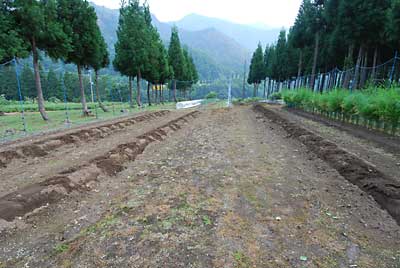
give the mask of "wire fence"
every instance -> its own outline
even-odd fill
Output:
[[[93,122],[125,116],[146,110],[165,109],[172,109],[175,105],[170,101],[174,100],[169,88],[163,87],[163,91],[158,86],[151,86],[149,96],[147,94],[147,82],[142,80],[140,84],[142,91],[142,98],[143,106],[139,108],[136,102],[136,81],[134,81],[133,96],[129,95],[128,79],[118,75],[103,74],[98,76],[98,90],[96,90],[95,75],[89,71],[85,71],[82,76],[85,95],[90,112],[90,116],[83,116],[81,100],[79,79],[76,71],[71,71],[71,66],[67,67],[63,64],[57,64],[55,68],[40,68],[39,73],[45,102],[46,112],[50,120],[44,122],[38,110],[37,93],[34,67],[26,61],[20,63],[16,58],[0,65],[0,143],[29,135],[34,135],[57,130],[69,128]],[[153,106],[147,105],[150,96]]]
[[[400,84],[400,58],[396,55],[395,57],[385,62],[374,67],[358,66],[345,70],[341,70],[337,68],[325,73],[319,73],[314,76],[310,75],[292,78],[284,81],[279,81],[268,78],[266,80],[267,94],[268,98],[272,94],[287,89],[309,88],[315,92],[324,92],[339,88],[351,90],[360,89],[370,87],[391,87],[391,86]]]

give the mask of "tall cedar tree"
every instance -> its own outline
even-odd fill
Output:
[[[256,50],[253,54],[251,61],[249,74],[248,77],[248,83],[254,85],[254,88],[253,97],[257,97],[258,88],[261,81],[265,79],[265,67],[263,49],[261,45],[262,44],[259,44]]]
[[[145,3],[144,10],[144,17],[146,24],[147,29],[148,27],[149,33],[149,37],[150,41],[147,46],[148,59],[145,66],[145,69],[142,74],[143,78],[147,80],[147,93],[148,105],[151,106],[151,93],[150,95],[151,84],[156,85],[158,82],[160,74],[158,66],[159,64],[160,54],[159,56],[160,51],[158,46],[161,41],[161,39],[157,30],[152,24],[152,20],[149,5]]]
[[[325,21],[323,16],[324,0],[318,0],[310,1],[310,0],[305,2],[306,6],[308,5],[308,8],[304,9],[307,11],[306,14],[308,29],[308,34],[314,37],[314,46],[313,59],[311,77],[310,87],[314,89],[317,67],[319,54],[320,52],[321,34],[322,36],[325,26]]]
[[[287,43],[286,30],[281,30],[276,47],[275,48],[273,60],[272,65],[273,65],[272,76],[273,76],[275,80],[282,81],[288,77],[288,62]]]
[[[160,89],[160,100],[162,104],[164,101],[163,89],[163,85],[166,84],[167,80],[171,79],[173,76],[172,68],[170,66],[168,60],[168,55],[166,50],[162,42],[160,42],[158,46],[159,50],[158,54],[160,58],[159,59],[159,65],[157,66],[159,69],[159,81],[158,81],[161,86]]]
[[[400,0],[392,0],[392,3],[389,11],[388,12],[388,22],[386,26],[386,32],[392,47],[395,49],[399,49],[400,47]]]
[[[15,57],[28,57],[27,45],[24,41],[20,35],[19,30],[16,23],[15,16],[13,16],[14,7],[14,3],[11,1],[2,1],[0,8],[0,64],[7,62],[11,60]]]
[[[264,51],[264,87],[263,96],[265,99],[266,95],[266,85],[268,74],[268,67],[267,69],[268,64],[268,60],[270,56],[269,53],[270,53],[270,49],[269,45],[267,45]]]
[[[181,46],[178,31],[178,29],[175,25],[172,29],[172,30],[169,47],[168,52],[169,65],[171,66],[173,73],[173,77],[174,81],[173,86],[173,97],[175,102],[177,102],[176,95],[176,90],[177,84],[176,80],[179,80],[184,81],[185,73],[185,69],[184,71],[185,65],[185,61]]]
[[[303,59],[304,51],[305,47],[310,44],[310,36],[307,31],[307,17],[308,9],[310,8],[310,4],[309,0],[303,0],[296,18],[294,25],[291,30],[289,36],[292,44],[294,48],[299,49],[299,56],[297,76],[298,77],[302,76],[303,66]]]
[[[146,23],[144,12],[144,8],[140,5],[138,0],[129,0],[127,4],[122,6],[120,10],[120,16],[118,30],[117,32],[118,40],[115,46],[115,53],[116,55],[113,63],[116,70],[129,77],[129,82],[131,101],[131,106],[133,106],[132,97],[133,97],[132,90],[132,78],[136,76],[137,80],[137,103],[140,108],[141,106],[141,94],[140,84],[142,75],[146,70],[149,59],[149,51],[148,46],[151,45],[150,30]]]
[[[379,38],[381,32],[387,18],[386,14],[390,4],[390,0],[374,0],[364,1],[360,0],[346,1],[342,0],[340,4],[339,11],[339,26],[343,35],[349,40],[351,40],[351,45],[359,48],[353,82],[353,88],[358,88],[360,84],[360,69],[362,60],[367,52],[369,47],[377,45],[375,39]]]
[[[185,81],[181,84],[183,84],[183,88],[185,99],[187,94],[187,90],[191,91],[193,84],[197,83],[198,79],[198,74],[192,57],[189,53],[188,49],[184,47],[183,51],[184,61],[184,75],[183,80]]]
[[[89,112],[86,100],[85,89],[83,84],[82,69],[89,68],[91,64],[95,61],[98,43],[97,35],[99,31],[99,27],[97,24],[97,16],[94,8],[90,6],[89,2],[85,0],[58,0],[60,17],[63,22],[65,31],[72,40],[72,49],[68,54],[66,58],[66,62],[76,64],[78,71],[79,83],[83,115],[88,116]]]
[[[71,49],[71,40],[68,35],[64,32],[63,24],[59,19],[59,15],[57,11],[57,6],[58,2],[54,0],[43,0],[39,1],[35,0],[15,0],[13,4],[14,8],[12,12],[15,17],[19,33],[21,37],[28,46],[28,51],[32,53],[33,64],[34,68],[35,82],[37,93],[37,100],[40,114],[44,120],[49,120],[47,113],[46,113],[41,80],[39,62],[39,50],[43,51],[49,56],[54,59],[58,59],[64,57]]]
[[[104,106],[101,100],[101,96],[99,88],[98,78],[98,74],[101,69],[106,67],[110,64],[108,51],[107,49],[107,45],[99,29],[98,29],[96,33],[96,40],[97,38],[95,57],[93,57],[93,62],[89,65],[94,69],[95,75],[95,83],[97,102],[98,102],[100,107],[104,112],[108,112],[107,108]]]

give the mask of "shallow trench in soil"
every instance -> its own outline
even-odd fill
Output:
[[[231,109],[202,110],[200,114],[186,119],[169,128],[164,136],[166,122],[136,135],[138,142],[148,143],[145,149],[133,159],[124,156],[123,169],[116,169],[117,173],[103,172],[82,191],[73,191],[54,204],[43,207],[12,222],[0,221],[0,267],[300,267],[398,267],[400,259],[400,228],[391,215],[376,202],[374,198],[348,180],[336,169],[298,139],[290,136],[279,122],[273,122],[263,114],[255,112],[252,107],[244,106]],[[110,161],[122,151],[129,154],[141,148],[121,146],[110,148],[108,158],[94,161]]]
[[[87,184],[95,180],[102,174],[106,174],[112,176],[120,172],[125,168],[124,163],[128,161],[134,161],[138,155],[142,154],[147,146],[153,142],[165,140],[169,133],[179,130],[183,124],[188,122],[188,118],[195,118],[199,112],[195,111],[186,114],[159,127],[151,130],[139,136],[133,141],[121,144],[109,151],[87,162],[62,171],[41,182],[32,184],[25,187],[0,198],[0,219],[11,221],[19,216],[23,216],[27,213],[39,208],[47,204],[55,202],[73,191],[84,191]]]

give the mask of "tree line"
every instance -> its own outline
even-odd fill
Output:
[[[94,68],[96,75],[98,70],[108,65],[108,54],[104,39],[97,24],[97,17],[94,9],[87,1],[79,0],[8,0],[1,3],[0,21],[4,22],[0,29],[0,62],[8,61],[14,58],[25,58],[32,55],[37,100],[39,111],[44,120],[49,120],[45,107],[42,82],[42,78],[40,74],[40,50],[54,60],[62,60],[66,63],[76,64],[79,78],[82,108],[85,115],[89,114],[86,102],[82,74],[83,68]]]
[[[267,78],[280,81],[307,75],[311,77],[309,87],[314,88],[315,78],[318,73],[324,73],[336,68],[353,71],[347,72],[342,86],[348,88],[351,79],[353,88],[361,88],[366,85],[365,67],[373,66],[371,77],[376,78],[375,67],[393,57],[400,44],[400,0],[303,0],[293,26],[287,32],[283,29],[280,33],[276,43],[267,45],[265,49],[259,46],[253,55],[252,63],[250,69],[248,82],[258,88],[259,84]]]
[[[148,104],[151,105],[150,89],[152,85],[157,85],[160,90],[155,91],[163,98],[163,85],[172,79],[173,87],[173,97],[176,102],[176,96],[177,84],[182,91],[186,92],[198,79],[198,74],[192,58],[187,49],[182,47],[180,41],[177,28],[175,26],[172,30],[168,51],[165,47],[157,30],[152,24],[152,19],[148,3],[141,5],[138,0],[130,0],[126,2],[122,2],[117,33],[118,40],[115,46],[115,58],[113,62],[114,68],[129,78],[130,105],[134,107],[133,98],[133,79],[136,78],[137,86],[136,102],[139,107],[142,106],[140,82],[142,78],[148,82],[147,85]]]
[[[41,73],[41,59],[43,54],[56,61],[60,60],[67,64],[76,64],[83,115],[88,116],[90,112],[87,105],[85,92],[83,70],[92,69],[95,74],[95,87],[97,99],[101,108],[106,111],[101,99],[102,94],[99,90],[98,79],[100,70],[110,65],[109,55],[106,44],[97,23],[97,16],[94,9],[87,0],[4,0],[0,7],[0,64],[23,58],[32,58],[37,103],[41,115],[44,120],[49,120],[45,107],[45,100],[51,90],[60,92],[59,88],[60,84],[56,85],[61,78],[57,76],[50,70],[46,78]],[[175,27],[172,32],[170,45],[168,51],[162,42],[156,28],[152,26],[150,10],[148,4],[140,5],[138,0],[130,0],[121,2],[119,25],[117,33],[118,40],[115,46],[116,57],[112,63],[115,69],[129,78],[129,90],[131,103],[133,107],[132,79],[136,76],[137,84],[137,103],[141,107],[140,82],[142,78],[148,81],[148,99],[150,106],[150,85],[164,84],[168,81],[175,80],[183,81],[174,83],[174,93],[177,87],[186,92],[199,78],[191,56],[186,48],[182,48],[179,40],[178,31]],[[30,73],[24,69],[22,75],[22,80],[29,81]],[[33,91],[24,89],[24,93]],[[16,97],[11,93],[8,97]],[[32,94],[26,97],[34,97]]]

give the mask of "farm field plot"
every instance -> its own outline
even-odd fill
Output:
[[[289,132],[299,126],[318,135],[320,142],[330,142],[346,152],[338,154],[337,159],[351,153],[356,168],[352,169],[352,175],[361,173],[382,174],[393,186],[390,203],[399,201],[399,179],[396,172],[399,156],[373,144],[336,129],[289,113],[276,107],[258,105],[239,107],[166,112],[114,130],[104,137],[86,140],[75,133],[77,141],[59,147],[43,137],[33,142],[25,141],[23,146],[35,145],[44,150],[52,144],[55,148],[42,155],[28,154],[14,158],[1,167],[1,184],[0,204],[14,204],[19,214],[5,216],[0,214],[0,267],[300,267],[400,267],[400,228],[395,208],[387,206],[368,189],[350,182],[349,175],[323,157],[302,138],[310,133]],[[18,207],[30,202],[32,206],[22,210]],[[16,148],[23,145],[11,144],[8,148]],[[28,198],[31,193],[35,202]]]

